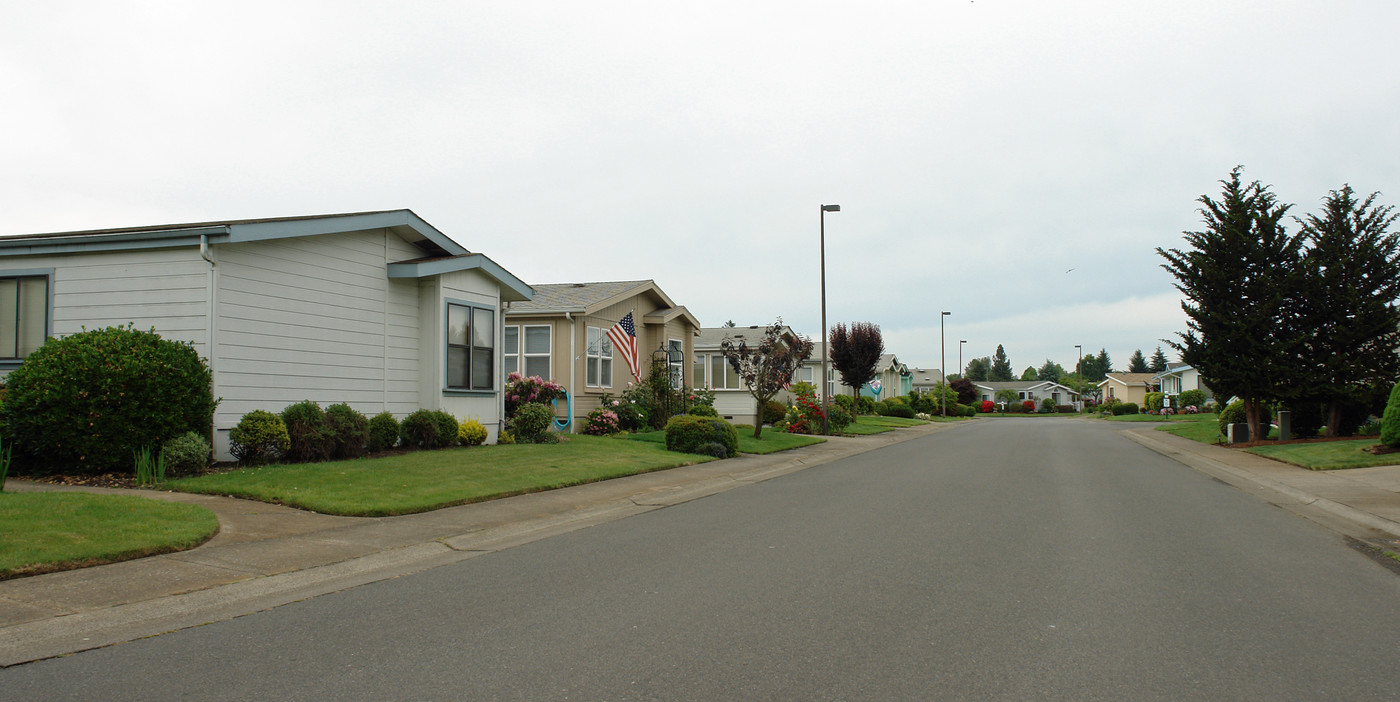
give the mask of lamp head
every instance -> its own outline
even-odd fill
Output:
[[[841,206],[837,204],[827,205],[823,204],[825,205],[821,205],[821,210],[825,212],[838,212],[841,210]]]

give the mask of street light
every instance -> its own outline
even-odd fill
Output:
[[[821,313],[822,367],[821,371],[823,420],[822,421],[822,435],[829,434],[829,423],[827,418],[829,405],[829,393],[830,387],[828,377],[829,340],[827,336],[825,274],[824,235],[824,216],[826,212],[840,212],[840,205],[830,205],[822,204],[820,208],[820,242],[821,252],[820,256],[821,274]]]
[[[1079,391],[1080,397],[1080,410],[1082,411],[1083,407],[1082,403],[1083,399],[1084,381],[1082,369],[1082,345],[1075,345],[1077,352],[1076,374],[1078,378]]]
[[[959,340],[959,363],[958,367],[960,376],[965,370],[962,361],[963,357],[962,354],[963,346],[968,340]]]
[[[940,345],[941,363],[940,372],[942,375],[942,380],[940,386],[940,404],[942,417],[946,418],[946,354],[944,348],[944,317],[948,316],[952,313],[943,310],[940,317]]]

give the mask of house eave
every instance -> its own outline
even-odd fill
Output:
[[[416,279],[469,270],[476,270],[488,276],[501,286],[501,299],[505,301],[523,301],[532,299],[534,292],[532,288],[484,255],[479,253],[430,260],[395,262],[388,264],[388,277],[392,279]]]

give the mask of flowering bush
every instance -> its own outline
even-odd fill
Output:
[[[1036,412],[1036,403],[1032,400],[1026,400],[1021,403],[1027,413],[1032,413]]]
[[[980,408],[980,412],[985,413],[989,413],[993,412],[995,408],[995,403],[991,400],[982,400]]]
[[[930,421],[934,418],[929,414],[924,412],[916,413],[915,418],[926,421]]]
[[[518,408],[523,404],[534,403],[549,405],[556,399],[561,399],[566,395],[563,386],[552,381],[547,381],[538,376],[523,377],[519,373],[513,372],[507,376],[504,391],[504,395],[507,417],[514,416]]]
[[[622,431],[618,414],[611,410],[604,407],[599,407],[590,412],[587,416],[583,430],[586,434],[602,436]]]
[[[1181,408],[1182,414],[1196,414],[1200,411],[1198,407],[1194,405],[1189,405]]]
[[[617,415],[619,423],[619,431],[636,431],[649,427],[650,413],[645,399],[639,399],[639,392],[634,388],[629,388],[621,398],[613,398],[609,393],[604,393],[600,398],[600,407],[610,410]]]
[[[820,433],[825,415],[820,404],[810,395],[799,395],[789,409],[785,417],[788,432],[793,433],[811,434]]]

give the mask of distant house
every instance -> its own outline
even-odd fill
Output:
[[[1193,389],[1202,391],[1207,399],[1212,398],[1212,393],[1202,379],[1199,371],[1189,364],[1183,363],[1169,363],[1167,369],[1163,372],[1153,376],[1153,381],[1167,397],[1172,398],[1172,405],[1176,407],[1175,399],[1184,391]]]
[[[1079,395],[1072,389],[1052,381],[1031,380],[1029,381],[974,381],[974,386],[977,390],[979,401],[997,401],[996,392],[1003,390],[1010,390],[1016,392],[1018,401],[1032,400],[1039,406],[1046,399],[1050,399],[1054,405],[1071,405],[1079,401]]]
[[[862,385],[859,394],[877,400],[908,395],[913,388],[913,373],[892,354],[883,354],[877,363],[875,379]],[[824,344],[814,343],[813,353],[799,374],[797,380],[814,381],[807,380],[807,376],[819,377]],[[828,361],[828,376],[824,391],[837,395],[852,395],[852,388],[840,382],[840,375]],[[823,391],[819,386],[818,399]],[[875,392],[877,381],[879,390]]]
[[[632,384],[649,376],[653,359],[665,361],[676,385],[694,383],[686,359],[694,353],[694,340],[701,324],[684,306],[678,305],[651,280],[535,284],[533,299],[509,303],[506,309],[502,349],[504,374],[513,372],[555,380],[566,388],[573,403],[571,431],[578,432],[587,413],[597,408],[604,393],[617,397]],[[631,313],[638,349],[637,377],[608,337],[608,331]]]
[[[1154,373],[1108,373],[1103,381],[1098,384],[1101,400],[1106,402],[1112,399],[1127,403],[1134,403],[1142,407],[1146,402],[1146,393],[1155,391]]]
[[[323,405],[343,402],[368,415],[388,411],[399,417],[422,407],[481,420],[494,443],[503,411],[501,388],[502,304],[531,299],[531,288],[481,253],[472,253],[407,209],[333,215],[226,221],[0,237],[0,286],[18,293],[0,314],[0,328],[18,329],[18,342],[0,349],[0,373],[8,373],[46,338],[128,323],[172,339],[191,342],[213,371],[213,395],[222,398],[215,414],[213,442],[217,457],[229,460],[228,432],[246,412],[258,409],[276,412],[307,398]]]
[[[721,417],[739,424],[751,424],[758,410],[755,399],[721,352],[721,344],[725,338],[743,340],[752,346],[761,340],[767,330],[766,326],[702,328],[696,338],[692,362],[694,386],[708,388],[715,392],[715,408]],[[809,383],[814,376],[809,358],[808,363],[803,365],[795,375],[794,382],[805,379]],[[794,338],[798,336],[791,328],[784,326],[784,338]],[[780,393],[776,400],[788,399],[790,394]]]
[[[940,369],[932,369],[910,368],[911,390],[923,393],[936,391],[937,387],[943,382],[943,376]]]

